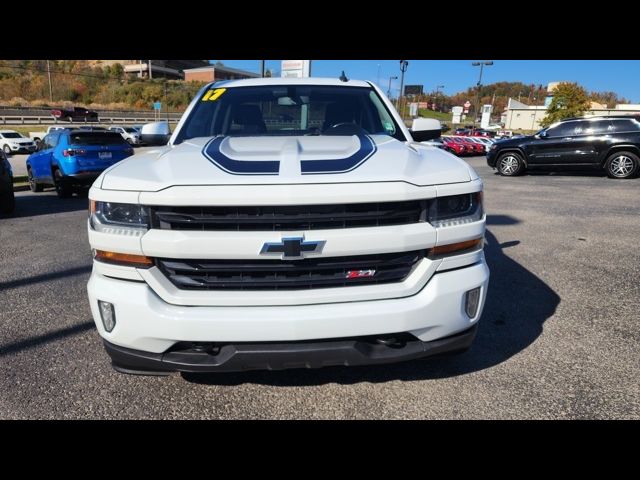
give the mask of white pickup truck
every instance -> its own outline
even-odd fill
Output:
[[[485,224],[481,179],[467,163],[440,149],[417,142],[440,136],[440,125],[425,131],[426,118],[408,130],[384,93],[373,83],[353,80],[272,78],[236,80],[206,85],[191,103],[167,144],[122,161],[103,172],[89,191],[88,237],[95,258],[87,292],[95,323],[115,369],[125,373],[162,375],[177,371],[200,372],[295,368],[386,363],[467,349],[472,343],[485,300],[489,275],[483,251]]]
[[[45,136],[52,132],[53,131],[66,129],[64,128],[70,128],[67,126],[49,126],[46,131],[37,131],[29,132],[29,137],[37,144],[43,140]]]

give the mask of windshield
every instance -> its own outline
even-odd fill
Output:
[[[311,85],[266,85],[253,87],[213,88],[207,90],[192,110],[177,136],[175,144],[194,137],[227,136],[281,136],[382,134],[405,140],[404,136],[380,98],[372,88]]]
[[[23,137],[20,133],[16,132],[7,132],[2,134],[2,136],[5,138],[23,138]]]

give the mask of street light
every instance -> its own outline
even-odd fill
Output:
[[[446,86],[442,85],[437,85],[436,88],[435,103],[437,104],[438,100],[438,96],[439,90],[444,88]],[[437,105],[435,106],[437,107]]]
[[[477,94],[476,109],[474,116],[474,126],[476,125],[480,107],[480,96],[482,76],[484,65],[489,66],[493,65],[493,61],[482,61],[478,62],[472,62],[472,66],[480,66],[480,72],[479,79],[477,84],[478,90]]]
[[[396,76],[391,76],[390,75],[389,80],[387,95],[390,99],[391,97],[391,84],[392,80],[395,80],[399,78]]]
[[[408,67],[408,61],[404,60],[400,60],[401,79],[400,88],[400,92],[398,100],[398,105],[400,113],[401,118],[403,118],[403,114],[401,108],[401,101],[403,96],[404,76],[405,73]]]

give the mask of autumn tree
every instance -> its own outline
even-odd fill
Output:
[[[560,82],[553,92],[553,98],[547,110],[547,114],[540,123],[544,128],[563,119],[581,116],[590,109],[590,103],[587,91],[576,83],[568,82]]]

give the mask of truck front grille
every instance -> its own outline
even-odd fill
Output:
[[[180,289],[197,290],[295,290],[391,283],[403,281],[425,255],[426,251],[413,251],[413,252],[325,258],[312,258],[292,261],[282,260],[208,260],[156,259],[156,265],[173,284]]]
[[[273,231],[335,229],[400,225],[426,221],[427,201],[406,201],[400,202],[318,205],[215,207],[151,207],[152,228],[171,230],[220,231]]]

